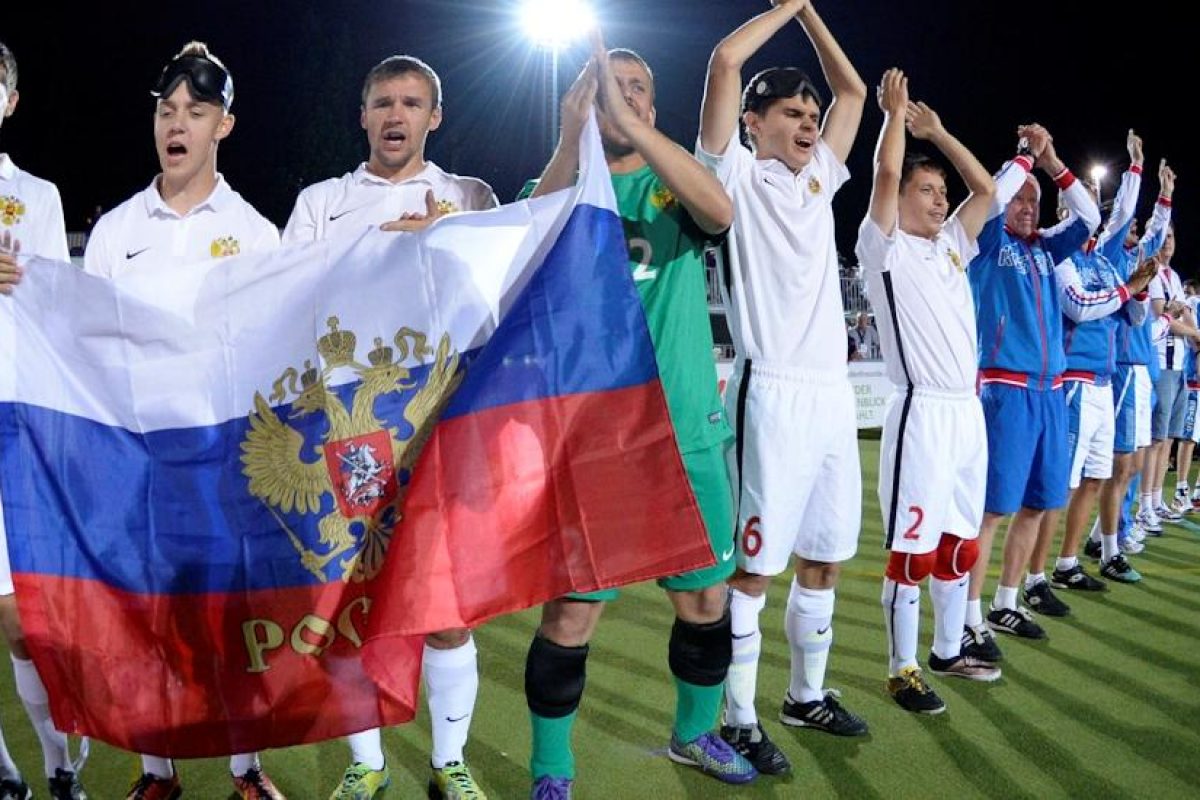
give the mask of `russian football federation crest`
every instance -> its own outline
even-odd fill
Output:
[[[822,191],[822,186],[820,181],[816,175],[810,175],[808,179],[808,190],[811,195],[820,195]]]
[[[210,255],[213,259],[237,255],[240,253],[240,243],[233,235],[222,237],[213,240],[210,245]]]
[[[18,197],[12,196],[0,196],[0,224],[10,227],[19,223],[22,219],[26,212],[26,206]]]
[[[329,332],[316,343],[323,367],[319,369],[306,360],[302,370],[287,368],[274,383],[269,399],[256,392],[249,430],[241,444],[243,469],[251,494],[263,502],[286,532],[304,567],[323,582],[335,577],[348,582],[369,580],[380,571],[394,528],[401,518],[401,505],[411,470],[442,408],[461,379],[458,354],[452,353],[449,337],[443,333],[435,352],[424,333],[405,327],[396,332],[390,346],[377,337],[364,365],[356,360],[356,334],[339,328],[338,318],[328,320]],[[330,379],[337,370],[349,370],[358,381],[336,389]]]
[[[442,199],[437,200],[437,206],[439,213],[444,215],[458,212],[460,209],[452,200]]]
[[[955,268],[960,272],[966,272],[960,255],[953,249],[948,249],[947,254],[950,261]]]

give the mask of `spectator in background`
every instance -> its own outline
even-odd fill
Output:
[[[849,336],[857,351],[857,355],[850,360],[869,360],[879,357],[879,343],[878,334],[873,324],[870,315],[866,312],[859,312],[855,325],[849,329]]]

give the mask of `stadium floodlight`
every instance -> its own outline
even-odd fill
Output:
[[[527,37],[539,47],[557,51],[586,34],[595,25],[595,19],[589,4],[583,0],[524,0],[520,10],[520,18]]]
[[[1101,164],[1097,164],[1090,167],[1089,174],[1094,184],[1098,186],[1107,175],[1108,171],[1107,167]]]

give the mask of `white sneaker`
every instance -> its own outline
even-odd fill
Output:
[[[1139,522],[1135,520],[1133,524],[1129,529],[1126,536],[1132,541],[1140,543],[1144,541],[1147,534]]]
[[[1181,516],[1194,513],[1191,501],[1189,500],[1186,490],[1181,494],[1177,492],[1171,505],[1170,508]]]
[[[1140,527],[1144,533],[1162,533],[1162,522],[1154,512],[1148,508],[1138,512],[1134,519],[1136,525]]]
[[[1155,515],[1163,521],[1177,521],[1182,518],[1180,514],[1165,505],[1159,505],[1154,511]]]
[[[1136,541],[1128,537],[1120,540],[1118,544],[1119,550],[1122,554],[1137,554],[1145,551],[1145,545],[1141,542]]]

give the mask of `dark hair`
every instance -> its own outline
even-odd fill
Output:
[[[752,111],[758,114],[765,114],[771,105],[778,100],[798,96],[812,99],[820,108],[823,104],[820,94],[805,71],[793,67],[773,67],[761,71],[755,75],[745,87],[742,97],[742,112]]]
[[[0,42],[0,66],[3,66],[5,72],[4,81],[5,86],[10,93],[16,90],[18,75],[17,61],[12,51],[2,42]]]
[[[431,86],[433,110],[441,107],[442,99],[441,84],[437,73],[425,62],[415,57],[406,55],[393,55],[380,62],[367,73],[362,90],[362,102],[365,106],[370,89],[376,83],[414,73],[420,74]]]
[[[907,153],[904,158],[901,171],[899,186],[902,190],[917,170],[927,170],[938,174],[945,180],[946,172],[942,165],[933,159],[921,153]]]

